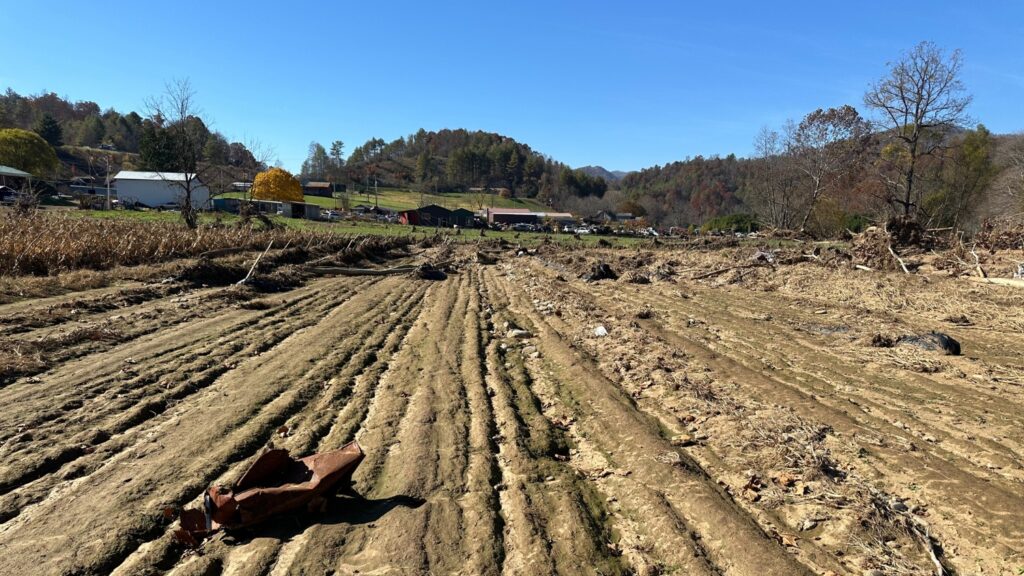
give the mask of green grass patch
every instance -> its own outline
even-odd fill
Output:
[[[374,221],[350,220],[335,222],[327,222],[272,216],[271,220],[287,228],[342,234],[359,234],[385,236],[414,235],[418,238],[440,234],[452,237],[453,241],[469,243],[499,238],[528,247],[534,247],[546,241],[565,246],[594,247],[602,238],[614,247],[630,247],[650,241],[642,238],[584,235],[576,239],[573,235],[564,233],[544,233],[484,230],[482,237],[477,229],[434,228],[421,226],[408,226],[395,223],[386,223]],[[175,211],[136,210],[60,210],[69,217],[125,219],[158,222],[181,222],[181,214]],[[212,224],[218,222],[228,225],[237,223],[240,217],[232,213],[200,213],[199,224]]]

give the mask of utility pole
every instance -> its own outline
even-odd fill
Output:
[[[106,157],[106,204],[105,209],[108,211],[112,209],[111,202],[110,177],[110,156],[109,153]]]

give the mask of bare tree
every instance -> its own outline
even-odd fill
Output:
[[[766,223],[777,228],[787,229],[792,227],[796,214],[793,196],[794,188],[791,176],[790,161],[786,154],[783,138],[778,132],[763,126],[754,139],[755,159],[754,176],[749,187],[751,198],[751,203],[758,214]]]
[[[1024,198],[1024,134],[1020,134],[1017,139],[1011,144],[1008,155],[1008,192],[1010,196],[1019,200]]]
[[[182,179],[166,177],[164,172],[160,172],[163,181],[180,189],[182,193],[181,208],[182,218],[190,228],[195,228],[198,220],[193,199],[194,193],[203,186],[204,176],[208,176],[211,166],[203,161],[203,149],[209,132],[195,101],[195,92],[188,79],[170,81],[166,84],[164,93],[148,101],[147,105],[150,118],[159,125],[164,124],[172,138],[174,161],[177,170],[184,174]]]
[[[787,147],[794,165],[807,181],[806,193],[803,199],[803,213],[798,230],[803,231],[820,198],[834,190],[842,178],[858,167],[866,147],[870,126],[852,106],[845,105],[839,108],[819,109],[809,114],[797,125],[790,130],[787,139]]]
[[[864,98],[865,104],[877,113],[880,125],[885,128],[891,141],[885,152],[888,162],[897,172],[897,177],[889,179],[890,189],[888,201],[892,207],[901,207],[905,216],[915,216],[919,206],[920,193],[914,188],[916,167],[920,158],[934,154],[942,148],[946,137],[951,130],[968,122],[966,111],[971,99],[959,77],[962,65],[961,52],[955,49],[947,58],[941,49],[931,42],[922,42],[896,62],[889,64],[889,73],[869,88]]]

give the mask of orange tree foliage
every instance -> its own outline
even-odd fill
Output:
[[[255,178],[251,190],[253,199],[281,201],[303,201],[303,194],[300,183],[286,170],[275,167],[260,173]]]

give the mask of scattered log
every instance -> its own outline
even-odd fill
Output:
[[[220,249],[210,250],[199,254],[199,258],[214,258],[234,254],[252,250],[251,248],[245,247],[231,247]]]
[[[690,280],[697,280],[709,278],[732,270],[752,268],[761,266],[763,264],[757,263],[750,263],[727,267],[703,274],[691,277]]]
[[[978,255],[975,250],[975,246],[972,247],[970,252],[974,258],[975,264],[975,269],[978,273],[979,277],[983,278],[987,278],[987,275],[980,265],[980,260]]]
[[[273,245],[273,240],[268,245],[266,249],[257,257],[245,277],[236,284],[242,285],[247,283],[251,278],[259,262],[263,256],[267,254]]]
[[[317,266],[312,268],[312,272],[319,275],[360,276],[382,276],[408,274],[415,271],[418,268],[414,266],[404,266],[382,269],[376,269],[330,266]]]
[[[985,284],[992,284],[1004,286],[1008,286],[1018,288],[1024,288],[1024,279],[994,278],[987,277],[983,278],[979,277],[967,277],[972,281]]]
[[[888,250],[893,257],[899,264],[905,274],[909,275],[910,273],[907,267],[904,262],[897,254],[893,249],[891,243],[887,246]]]

